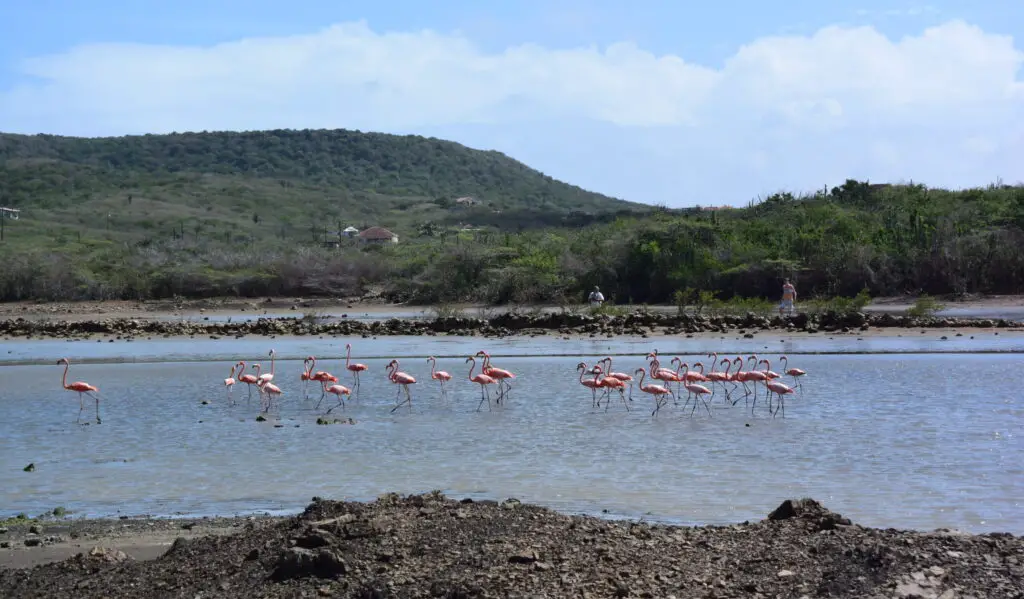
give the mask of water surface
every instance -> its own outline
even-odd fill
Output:
[[[312,354],[322,362],[333,363],[333,369],[344,358],[346,342],[353,345],[353,356],[386,358],[412,356],[467,356],[485,348],[494,356],[575,356],[599,354],[643,356],[653,349],[670,354],[705,354],[713,350],[725,355],[757,353],[819,354],[894,353],[971,353],[1024,352],[1024,331],[966,331],[959,337],[942,331],[909,329],[895,335],[851,335],[847,334],[789,335],[779,332],[760,332],[748,340],[740,335],[710,335],[688,338],[684,335],[639,337],[623,336],[607,337],[583,335],[492,338],[453,336],[402,336],[360,337],[298,336],[223,338],[219,339],[174,337],[128,340],[109,338],[87,340],[41,339],[0,341],[0,364],[49,364],[64,356],[74,361],[109,362],[198,361],[245,359],[249,361],[265,359],[270,349],[275,349],[279,359],[300,359]]]
[[[70,379],[92,382],[103,390],[102,425],[77,425],[78,397],[59,388],[61,368],[53,364],[0,366],[0,515],[37,514],[61,505],[79,515],[156,514],[222,514],[301,510],[313,495],[363,500],[387,491],[418,492],[439,489],[456,496],[514,497],[567,511],[598,512],[687,523],[727,523],[760,518],[785,498],[810,496],[864,525],[927,529],[949,526],[977,532],[997,530],[1024,533],[1024,496],[1022,374],[1016,355],[795,355],[789,365],[807,369],[802,393],[787,398],[786,417],[773,419],[760,407],[753,416],[742,400],[729,407],[716,392],[712,417],[670,405],[652,419],[653,401],[636,389],[630,413],[620,404],[595,410],[574,369],[580,358],[553,355],[569,348],[527,341],[441,338],[354,340],[364,355],[401,351],[403,369],[417,378],[411,407],[391,413],[396,389],[381,374],[386,359],[358,358],[369,365],[358,397],[336,415],[357,420],[355,425],[316,425],[315,399],[303,400],[299,360],[277,360],[275,382],[285,390],[280,412],[265,423],[256,422],[258,401],[247,402],[245,388],[235,389],[236,406],[228,405],[222,383],[234,358],[267,363],[264,340],[131,343],[48,342],[6,344],[23,359],[70,353],[82,358],[107,356],[115,347],[127,357],[206,355],[225,355],[226,361],[73,364]],[[424,355],[462,355],[480,348],[534,357],[503,357],[495,363],[520,375],[506,405],[476,412],[480,389],[465,379],[468,367],[461,358],[445,358],[438,365],[456,376],[443,400]],[[574,344],[589,364],[608,346],[639,352],[640,347],[595,340]],[[314,339],[273,340],[279,352],[300,355],[325,343]],[[614,370],[631,371],[644,363],[638,356],[617,357]],[[671,355],[689,339],[663,345],[662,353]],[[341,375],[338,362],[318,365]],[[707,360],[704,355],[683,355],[688,361]],[[88,402],[82,420],[93,416]],[[21,471],[31,461],[36,472]]]

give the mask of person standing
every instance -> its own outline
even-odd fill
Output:
[[[605,299],[603,295],[600,291],[598,286],[595,286],[592,292],[588,295],[588,300],[592,308],[596,308],[601,307]]]
[[[783,313],[787,311],[790,316],[794,313],[794,305],[797,295],[795,287],[788,278],[785,278],[782,290],[782,300],[779,307],[779,315],[783,317]]]

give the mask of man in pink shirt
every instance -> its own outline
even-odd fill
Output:
[[[797,295],[795,288],[788,278],[784,279],[782,300],[779,307],[779,315],[783,317],[783,313],[787,311],[790,316],[794,313],[794,305]]]

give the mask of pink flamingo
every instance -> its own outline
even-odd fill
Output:
[[[630,374],[619,372],[614,372],[612,368],[612,356],[607,356],[599,364],[606,363],[607,377],[614,378],[629,384],[629,400],[632,401],[632,391],[634,378]]]
[[[260,374],[257,378],[260,380],[269,382],[273,380],[274,376],[275,368],[275,357],[276,353],[274,349],[271,349],[268,355],[271,357],[272,361],[271,371],[268,373]]]
[[[765,382],[768,391],[769,403],[769,410],[772,414],[774,419],[780,408],[784,418],[784,395],[791,394],[795,391],[790,387],[779,381],[769,380]],[[774,393],[779,396],[779,407],[773,413],[771,410],[771,394]],[[766,369],[770,369],[770,362],[765,358],[760,361],[766,365]]]
[[[739,370],[735,373],[735,381],[740,382],[743,386],[745,390],[744,401],[752,394],[755,396],[755,404],[756,404],[757,382],[764,382],[768,380],[767,375],[763,372],[753,368],[747,371]],[[737,357],[734,362],[739,362],[741,369],[745,361],[741,357]],[[752,382],[753,390],[747,387],[746,382]],[[752,356],[747,360],[752,359],[756,360],[756,356]],[[733,402],[734,406],[738,401],[738,399]]]
[[[710,417],[712,414],[706,400],[704,400],[703,395],[713,394],[712,390],[695,382],[690,382],[686,375],[690,372],[688,363],[681,363],[686,369],[683,379],[683,386],[688,390],[688,397],[683,407],[689,403],[691,396],[693,396],[693,407],[691,410],[691,418],[697,406],[697,399],[703,402]]]
[[[452,376],[448,372],[436,370],[436,359],[434,356],[430,356],[426,360],[431,363],[431,379],[440,381],[440,385],[443,397],[447,395],[446,382],[452,379]]]
[[[231,400],[233,387],[236,382],[234,377],[237,366],[237,364],[232,365],[230,374],[228,378],[224,379],[223,383],[227,391],[229,401]]]
[[[652,379],[661,380],[667,385],[673,383],[680,384],[681,380],[674,370],[660,367],[660,361],[657,355],[657,350],[647,355],[650,362],[650,370]],[[677,400],[674,394],[672,396],[674,402]]]
[[[767,383],[770,380],[766,372],[755,369],[758,363],[756,355],[752,355],[747,359],[756,361],[753,367],[749,370],[742,373],[742,381],[746,390],[746,382],[751,382],[752,386],[752,391],[750,392],[754,397],[753,401],[751,405],[752,413],[756,405],[757,393],[757,382]]]
[[[618,391],[621,399],[628,412],[629,408],[624,392],[625,387],[626,389],[626,382],[609,375],[602,375],[598,382],[599,386],[608,389],[608,394],[613,389]],[[610,396],[606,402],[606,411],[609,409],[611,401]]]
[[[482,349],[475,355],[478,357],[483,356],[482,372],[498,381],[499,391],[499,395],[496,401],[500,404],[511,389],[511,385],[507,379],[514,379],[515,375],[509,371],[492,366],[490,354]]]
[[[308,396],[308,383],[312,376],[312,370],[315,363],[315,359],[313,356],[309,356],[303,360],[303,370],[300,375],[300,380],[303,384],[304,397]]]
[[[261,411],[269,412],[271,408],[272,400],[274,396],[280,397],[283,392],[280,388],[269,381],[265,379],[259,383],[259,387],[266,396],[266,407]]]
[[[675,376],[675,372],[670,369],[660,367],[660,360],[657,349],[655,349],[646,356],[651,365],[651,370],[649,375],[654,379],[665,380],[659,378],[662,376],[669,376],[670,378]],[[670,380],[665,382],[679,382]]]
[[[247,403],[251,398],[251,391],[253,386],[259,383],[257,377],[251,374],[244,373],[246,366],[246,362],[240,361],[238,364],[239,368],[238,373],[237,382],[248,384],[248,390]]]
[[[307,380],[320,382],[322,393],[317,405],[315,409],[319,407],[326,395],[328,386],[327,383],[335,383],[339,380],[337,377],[326,371],[319,371],[313,372],[315,367],[316,361],[314,356],[310,356],[306,359],[310,361],[307,373]]]
[[[725,371],[716,371],[715,367],[719,365],[717,361],[718,353],[714,353],[707,356],[712,359],[712,370],[705,375],[714,389],[714,384],[717,383],[725,390],[727,400],[729,400],[729,392],[727,387],[725,387],[725,383],[730,381],[728,366]],[[727,364],[731,366],[731,362],[726,359],[722,359],[721,364],[725,365]]]
[[[399,363],[398,359],[393,359],[386,369],[391,370],[389,378],[392,382],[401,386],[400,393],[403,388],[406,394],[406,400],[400,402],[393,407],[391,411],[392,413],[402,405],[408,403],[411,409],[411,396],[408,385],[416,383],[416,379],[410,375],[404,372],[398,371]]]
[[[340,406],[345,409],[344,395],[351,396],[351,390],[343,385],[336,383],[327,387],[327,380],[322,380],[321,383],[324,388],[324,394],[330,393],[337,397],[338,403],[334,406],[328,409],[325,413],[329,413],[334,409]]]
[[[767,369],[760,371],[765,373],[768,381],[773,379],[780,378],[781,375],[773,371],[766,367]],[[765,360],[761,360],[756,363],[759,364]],[[756,359],[756,356],[752,356],[750,357]]]
[[[579,383],[592,391],[592,407],[597,407],[599,404],[596,393],[597,389],[603,388],[597,379],[602,369],[598,366],[588,370],[586,362],[580,362],[577,366],[577,370],[580,371]],[[593,373],[595,377],[592,379],[584,379],[584,374]]]
[[[249,367],[257,372],[256,378],[258,382],[256,384],[261,400],[261,412],[269,412],[271,408],[273,396],[280,396],[283,392],[279,387],[271,383],[269,379],[261,378],[260,374],[261,370],[261,366],[258,362]],[[266,403],[264,406],[264,394]]]
[[[497,383],[496,379],[487,375],[480,373],[474,376],[473,372],[476,366],[475,358],[471,356],[465,361],[468,363],[472,362],[470,370],[468,374],[468,380],[480,385],[481,393],[481,400],[478,406],[478,412],[484,401],[487,401],[490,411],[491,407],[489,392],[485,386]]]
[[[358,363],[350,363],[351,345],[350,343],[346,345],[346,359],[345,368],[353,374],[354,386],[357,392],[358,392],[360,385],[359,373],[368,370],[368,366],[366,364]]]
[[[96,423],[101,424],[99,409],[99,396],[95,394],[100,392],[97,387],[85,382],[77,381],[70,384],[67,383],[67,375],[70,364],[69,360],[65,357],[58,360],[57,365],[64,364],[65,368],[62,380],[62,385],[65,390],[69,390],[77,392],[80,398],[80,410],[76,422],[80,422],[81,414],[84,409],[84,396],[87,395],[95,400],[96,414]]]
[[[642,391],[652,395],[656,402],[656,406],[651,415],[655,416],[662,406],[664,402],[664,396],[667,395],[673,397],[671,390],[667,386],[663,386],[651,383],[644,384],[646,373],[645,368],[638,368],[634,374],[639,374],[640,378],[638,382],[638,386]]]
[[[798,368],[787,368],[788,364],[788,356],[781,356],[779,359],[783,364],[784,373],[789,376],[793,377],[795,382],[802,393],[802,384],[799,379],[799,378],[807,375],[806,371]]]

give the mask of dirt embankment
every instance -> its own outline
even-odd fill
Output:
[[[518,335],[582,335],[611,337],[625,335],[640,337],[655,335],[693,335],[703,333],[735,333],[751,338],[757,331],[782,331],[794,333],[838,332],[847,333],[881,328],[984,329],[1024,329],[1024,324],[1005,320],[957,318],[919,318],[889,314],[851,313],[798,314],[792,317],[764,317],[749,313],[744,316],[700,316],[640,311],[621,316],[550,313],[533,314],[503,313],[484,318],[445,317],[428,320],[393,319],[370,321],[347,320],[324,322],[312,318],[274,319],[234,322],[193,322],[123,319],[85,320],[44,320],[10,319],[0,321],[0,338],[87,338],[98,334],[128,339],[156,336],[204,336],[216,339],[223,337],[302,335],[322,336],[444,335],[499,337]]]
[[[44,598],[203,597],[781,597],[1024,597],[1024,539],[1007,534],[968,535],[945,531],[929,533],[862,528],[812,500],[786,501],[761,522],[717,527],[678,527],[570,516],[510,500],[503,502],[452,501],[436,493],[405,497],[388,495],[371,504],[315,500],[301,515],[292,518],[246,520],[238,533],[177,540],[164,555],[151,561],[136,561],[117,549],[93,548],[69,559],[28,569],[0,569],[0,585],[6,597]]]

